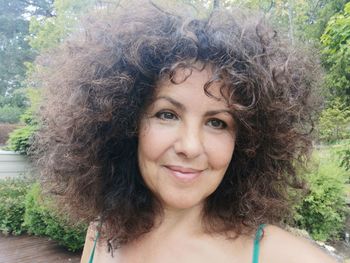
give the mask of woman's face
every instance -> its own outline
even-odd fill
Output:
[[[194,69],[189,78],[180,84],[173,84],[169,81],[164,81],[159,84],[156,90],[155,99],[147,109],[140,123],[140,127],[138,151],[138,157],[140,172],[147,186],[161,202],[164,208],[186,209],[199,205],[218,187],[232,158],[235,142],[235,123],[231,112],[225,100],[220,94],[218,83],[212,85],[209,90],[217,99],[205,95],[203,86],[211,78],[211,71],[206,68],[200,71]],[[184,73],[179,70],[175,75],[182,77]]]

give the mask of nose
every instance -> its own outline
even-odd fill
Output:
[[[191,124],[187,125],[183,125],[182,124],[179,130],[177,139],[174,145],[175,152],[179,155],[180,155],[188,159],[192,159],[197,157],[202,154],[204,150],[201,131],[195,124]]]

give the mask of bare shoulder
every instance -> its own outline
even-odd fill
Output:
[[[272,263],[276,262],[297,263],[301,262],[316,263],[322,262],[325,263],[336,263],[337,261],[322,250],[310,241],[304,238],[294,236],[294,235],[280,228],[275,226],[270,225],[265,228],[263,239],[261,241],[260,255],[259,258],[261,263],[267,262]]]
[[[80,263],[87,263],[89,259],[94,244],[94,240],[96,236],[97,231],[96,226],[97,226],[96,223],[92,222],[91,222],[88,228],[86,235],[85,242],[81,259]]]

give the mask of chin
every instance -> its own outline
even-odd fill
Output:
[[[195,208],[193,207],[201,206],[203,203],[203,201],[198,199],[199,198],[184,198],[183,195],[178,198],[164,198],[161,202],[164,207],[165,208],[181,210]]]

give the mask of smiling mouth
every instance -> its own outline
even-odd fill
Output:
[[[190,182],[194,180],[200,176],[201,175],[203,170],[199,170],[190,168],[186,168],[178,166],[166,166],[168,165],[164,166],[169,172],[170,170],[171,175],[182,182]]]

